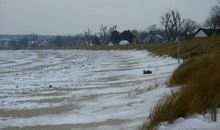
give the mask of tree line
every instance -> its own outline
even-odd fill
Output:
[[[88,46],[90,43],[98,45],[105,45],[109,43],[110,42],[116,45],[122,40],[126,40],[131,43],[132,43],[132,37],[136,37],[138,39],[138,43],[146,43],[145,39],[155,33],[156,33],[164,37],[164,40],[169,41],[173,41],[177,39],[177,38],[182,39],[189,39],[193,38],[194,35],[198,28],[202,27],[212,29],[220,29],[220,0],[216,5],[212,7],[209,16],[204,23],[199,25],[197,22],[191,19],[187,18],[183,18],[180,12],[176,10],[171,10],[167,12],[162,16],[161,17],[161,27],[158,28],[155,24],[148,27],[147,28],[147,29],[143,31],[133,30],[126,30],[120,33],[117,29],[117,25],[113,25],[113,26],[108,28],[107,26],[101,25],[99,29],[99,32],[95,34],[92,33],[91,29],[89,29],[82,34],[80,35],[81,37],[81,42],[75,42],[79,44],[87,43]],[[65,43],[66,43],[64,39],[63,45]],[[79,37],[79,35],[75,36]],[[55,39],[55,43],[57,42]]]

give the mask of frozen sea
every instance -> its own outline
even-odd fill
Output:
[[[166,87],[166,83],[173,72],[178,66],[177,60],[169,57],[163,57],[153,56],[146,51],[96,51],[74,50],[18,50],[16,51],[0,51],[0,129],[18,129],[37,130],[42,129],[61,130],[83,130],[87,129],[92,130],[136,130],[145,122],[152,107],[160,97],[171,92],[171,89]],[[150,69],[153,73],[149,75],[143,75],[143,70]],[[161,128],[166,129],[163,125]]]

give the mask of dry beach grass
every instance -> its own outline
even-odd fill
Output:
[[[219,107],[220,103],[220,68],[219,70],[220,62],[220,50],[219,52],[220,44],[220,36],[203,39],[197,39],[189,41],[184,41],[182,44],[182,48],[181,56],[185,61],[174,73],[171,78],[169,82],[169,87],[182,86],[179,90],[174,92],[170,95],[165,96],[159,100],[152,110],[149,116],[148,121],[141,129],[144,130],[149,130],[156,129],[158,125],[162,122],[171,122],[178,118],[183,117],[192,116],[190,115],[205,113],[209,112],[211,115],[212,121],[216,121],[217,108]],[[169,49],[165,51],[161,50],[157,50],[153,47],[150,49],[157,54],[165,54],[170,55],[175,57],[174,51],[174,45],[167,45],[166,48]],[[198,55],[191,57],[192,52],[197,52]]]

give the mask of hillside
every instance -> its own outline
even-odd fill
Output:
[[[219,70],[220,62],[220,37],[218,36],[207,38],[197,39],[186,41],[181,42],[181,47],[180,58],[185,59],[183,64],[174,72],[168,84],[169,87],[181,86],[179,89],[171,94],[164,97],[160,100],[158,102],[151,112],[147,123],[143,126],[142,130],[149,130],[157,128],[162,122],[168,122],[172,124],[175,120],[181,118],[185,118],[193,116],[197,114],[210,114],[211,120],[213,121],[217,121],[218,108],[220,104],[220,68]],[[158,55],[168,55],[173,57],[177,57],[177,44],[168,43],[164,44],[148,45],[148,50]]]
[[[181,41],[180,52],[180,57],[183,59],[187,59],[192,57],[199,56],[205,54],[209,54],[213,52],[217,52],[220,51],[220,36],[213,36],[215,37],[204,38],[200,38],[189,40]],[[143,50],[147,50],[153,53],[154,54],[162,56],[163,55],[171,56],[172,57],[177,58],[177,49],[178,43],[173,42],[170,42],[166,43],[157,43],[147,44],[129,45],[125,45],[119,46],[121,45],[115,46],[89,46],[81,49],[101,50],[128,50],[132,49]]]

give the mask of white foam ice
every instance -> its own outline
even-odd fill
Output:
[[[166,88],[165,84],[172,73],[178,66],[177,60],[169,57],[163,57],[153,56],[145,51],[137,51],[133,50],[127,51],[94,51],[72,50],[40,50],[34,51],[23,50],[19,51],[0,51],[0,110],[8,111],[30,110],[32,111],[37,110],[70,104],[74,107],[71,111],[64,111],[60,113],[48,114],[46,113],[38,115],[22,117],[15,115],[12,117],[0,113],[0,128],[36,126],[43,125],[83,124],[96,123],[111,120],[123,119],[125,122],[114,125],[99,124],[95,129],[137,129],[146,119],[152,107],[161,96],[171,92],[171,88]],[[144,69],[149,69],[154,72],[150,75],[143,75]],[[48,99],[66,99],[56,102],[49,102]],[[50,84],[53,88],[48,88]],[[77,104],[76,109],[73,105]]]

